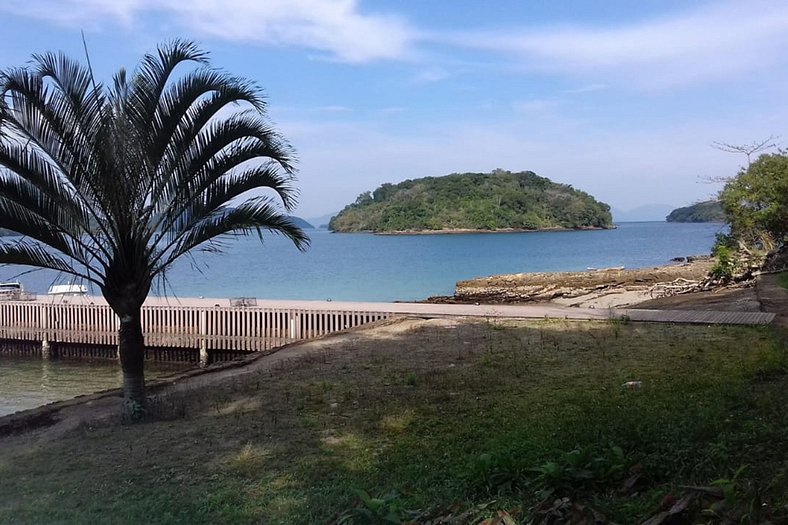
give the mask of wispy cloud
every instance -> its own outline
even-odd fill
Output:
[[[436,41],[452,46],[508,55],[527,69],[575,76],[592,73],[596,76],[603,72],[619,76],[630,82],[669,86],[729,77],[785,63],[788,55],[788,3],[757,1],[750,2],[727,2],[702,6],[689,11],[633,24],[602,28],[589,26],[533,27],[510,31],[486,31],[434,34]]]
[[[569,94],[579,94],[593,92],[607,89],[609,87],[607,84],[599,83],[592,83],[594,84],[589,84],[576,88],[562,90],[562,93]]]
[[[413,78],[413,82],[417,84],[426,84],[438,82],[445,80],[450,77],[450,73],[443,68],[438,67],[434,67],[422,71],[416,74]]]
[[[553,122],[518,118],[512,121],[489,124],[467,121],[410,129],[408,133],[392,133],[378,120],[348,123],[303,121],[283,122],[285,134],[299,145],[299,155],[302,160],[299,178],[304,189],[301,200],[303,208],[321,212],[339,209],[361,192],[373,189],[382,183],[424,176],[438,176],[455,172],[488,171],[496,167],[514,170],[531,170],[557,181],[571,184],[614,206],[625,209],[656,202],[675,204],[701,199],[716,189],[698,182],[698,175],[735,174],[741,160],[709,147],[709,137],[723,136],[746,137],[758,132],[751,127],[740,129],[735,125],[725,126],[724,119],[678,129],[672,126],[635,133],[630,131],[612,132],[601,131],[594,125],[557,125]]]
[[[560,103],[558,99],[549,98],[547,99],[537,99],[518,101],[513,104],[515,110],[522,113],[532,113],[549,111],[557,107]]]
[[[788,3],[765,0],[711,2],[640,22],[606,25],[523,26],[513,29],[491,28],[487,30],[440,31],[437,27],[418,27],[403,15],[360,8],[359,0],[112,0],[2,0],[0,11],[75,27],[101,27],[108,21],[129,26],[154,19],[187,29],[191,34],[260,45],[298,47],[315,53],[320,58],[359,64],[379,60],[419,60],[424,69],[411,78],[416,83],[438,82],[450,76],[440,58],[426,59],[424,52],[434,46],[448,46],[453,55],[462,48],[489,54],[490,63],[506,58],[526,70],[573,77],[591,74],[598,78],[601,73],[629,82],[661,87],[728,78],[788,63]],[[589,84],[587,91],[599,89],[601,84]]]
[[[296,46],[325,53],[325,58],[354,63],[385,59],[402,59],[409,54],[414,32],[402,17],[386,14],[361,14],[356,0],[193,0],[187,3],[180,0],[40,0],[33,2],[22,0],[4,0],[0,5],[0,10],[28,17],[47,20],[63,25],[80,27],[97,25],[107,20],[128,25],[151,13],[170,15],[179,24],[201,34],[227,40],[284,46]]]
[[[318,108],[321,111],[333,113],[351,112],[353,109],[346,106],[338,105],[325,105],[327,106],[322,106]]]

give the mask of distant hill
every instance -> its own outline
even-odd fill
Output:
[[[492,173],[467,173],[408,180],[395,184],[385,183],[373,192],[364,192],[329,222],[329,229],[339,232],[371,231],[376,232],[461,230],[477,230],[484,231],[514,229],[534,230],[559,228],[572,229],[613,227],[609,206],[596,200],[590,195],[565,184],[556,183],[529,171],[515,173],[496,169]]]
[[[614,208],[611,210],[614,222],[629,222],[652,221],[663,221],[665,217],[675,206],[667,204],[648,204],[625,210]]]
[[[339,213],[338,211],[333,213],[327,214],[317,217],[312,217],[305,219],[312,223],[318,229],[322,228],[326,228],[331,219]]]
[[[688,222],[692,223],[709,222],[726,222],[727,219],[720,203],[716,199],[697,203],[690,206],[678,208],[670,212],[666,218],[667,222]]]
[[[315,229],[315,226],[303,219],[299,217],[294,216],[290,216],[290,219],[294,222],[296,226],[300,227],[302,229]]]

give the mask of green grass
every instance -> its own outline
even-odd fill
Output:
[[[767,329],[654,325],[635,323],[545,321],[536,323],[417,323],[402,333],[388,332],[373,340],[367,333],[346,344],[323,343],[324,350],[273,370],[163,403],[161,411],[186,417],[137,425],[84,428],[56,439],[38,442],[23,436],[0,442],[0,523],[325,523],[378,505],[385,510],[417,509],[431,515],[476,508],[475,517],[503,508],[525,515],[540,499],[564,496],[592,505],[618,523],[638,522],[653,514],[664,495],[680,493],[679,485],[707,485],[746,466],[735,487],[744,506],[755,493],[773,510],[788,504],[788,480],[788,351],[784,342]],[[624,480],[639,471],[641,477],[635,494],[620,493]],[[360,489],[375,498],[395,494],[353,510]],[[621,386],[629,380],[643,381],[643,388],[629,391]]]
[[[778,281],[781,287],[788,289],[788,272],[783,272],[778,275]]]

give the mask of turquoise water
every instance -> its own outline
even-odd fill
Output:
[[[716,233],[725,227],[719,224],[683,224],[659,222],[623,223],[613,230],[521,233],[388,236],[365,234],[333,234],[324,230],[308,230],[313,242],[308,252],[300,253],[284,238],[269,235],[262,245],[257,237],[244,237],[226,241],[223,255],[198,253],[180,262],[168,275],[166,294],[184,297],[197,296],[221,298],[243,296],[271,299],[316,299],[382,301],[423,299],[431,295],[451,295],[456,281],[476,277],[505,273],[582,270],[588,267],[624,266],[630,268],[640,268],[664,264],[674,257],[709,253]],[[19,277],[27,289],[43,294],[57,277],[50,272],[39,272]],[[0,280],[7,280],[21,270],[0,267]],[[157,295],[165,295],[165,290],[153,290]],[[65,276],[57,282],[69,282]]]

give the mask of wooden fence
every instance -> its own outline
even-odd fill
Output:
[[[147,347],[184,348],[201,350],[201,361],[207,361],[207,351],[255,352],[297,341],[316,337],[392,317],[390,312],[370,311],[316,310],[296,308],[179,306],[156,305],[142,307],[142,325]],[[40,302],[9,301],[0,303],[0,339],[32,341],[41,341],[46,346],[59,343],[110,346],[117,346],[119,319],[106,304],[59,304]]]

